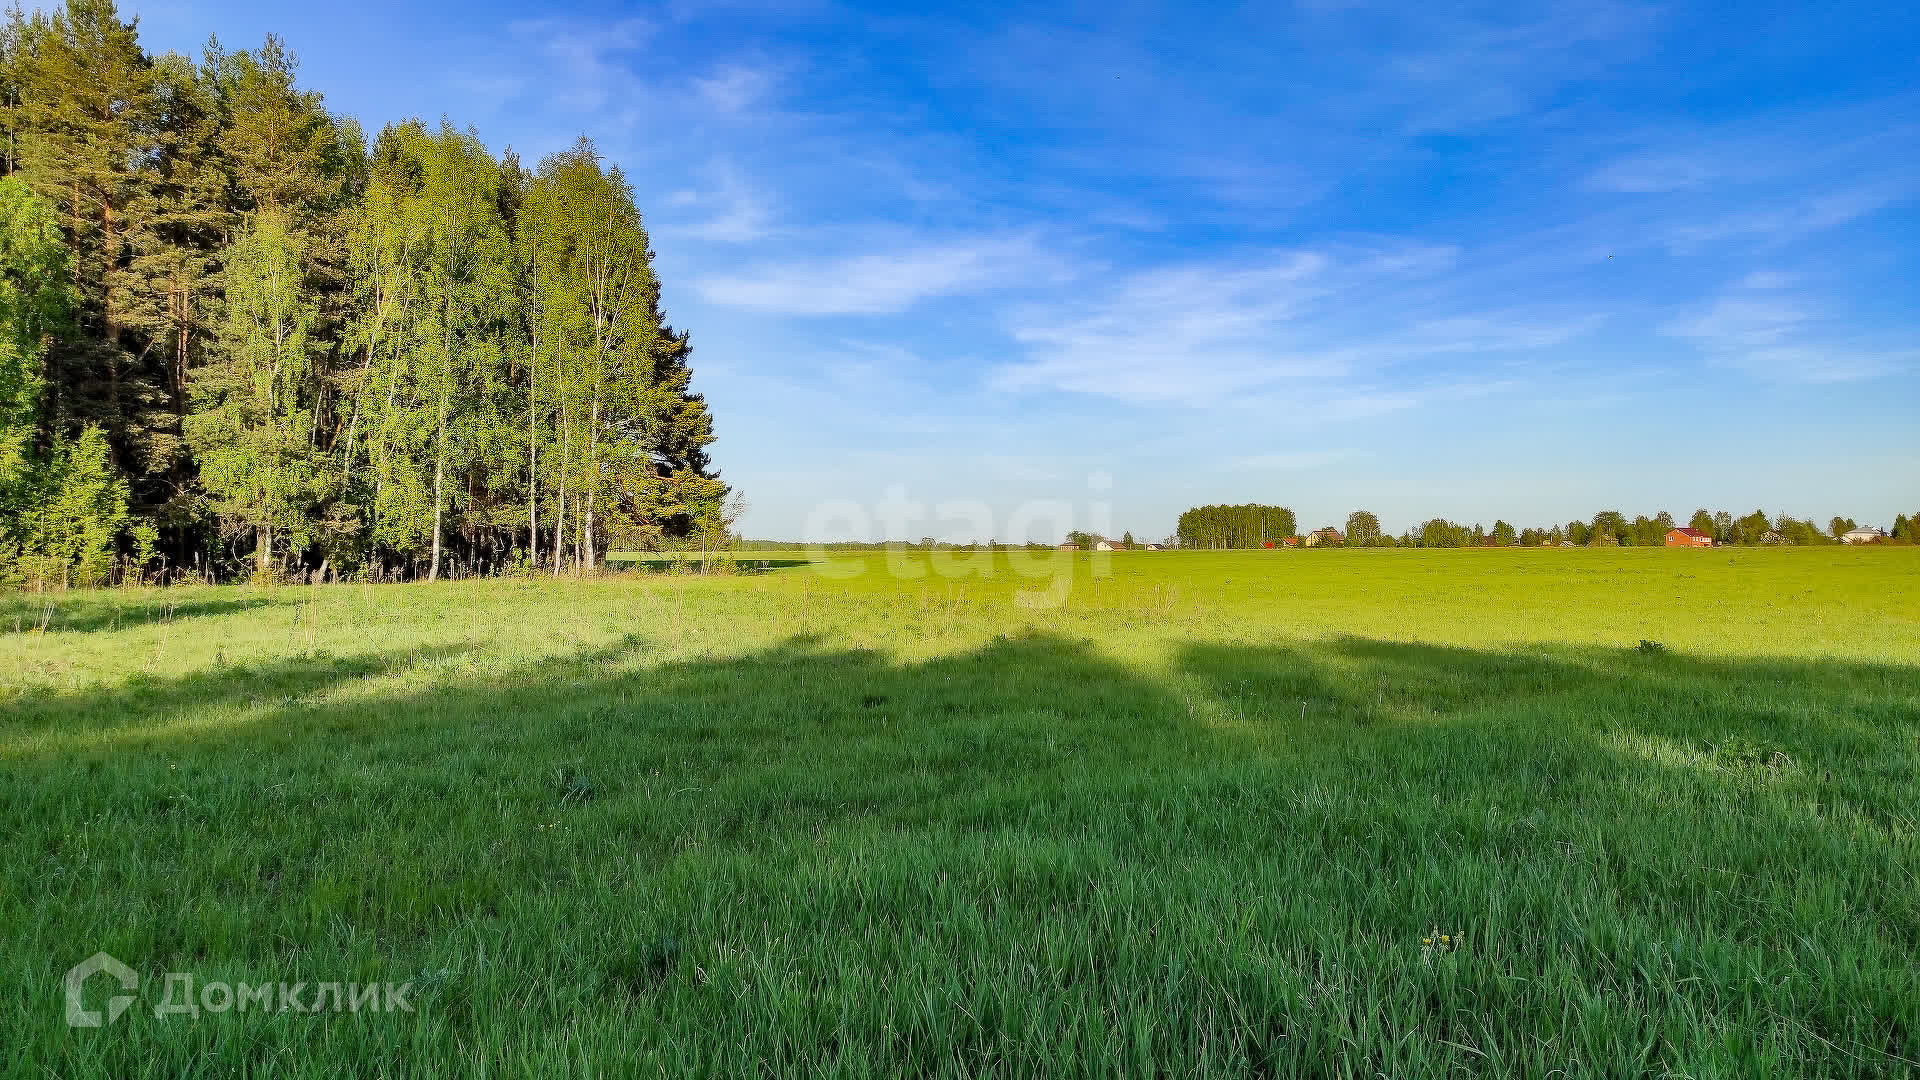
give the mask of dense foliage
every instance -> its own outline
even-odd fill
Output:
[[[225,52],[215,40],[200,60],[147,54],[110,0],[70,0],[61,11],[12,14],[0,50],[0,411],[0,579],[102,579],[114,569],[217,577],[322,570],[422,576],[523,565],[590,568],[611,544],[637,546],[717,524],[724,490],[709,466],[710,416],[690,385],[688,337],[665,324],[648,239],[628,183],[584,141],[527,171],[511,152],[495,158],[473,133],[407,120],[371,140],[296,82],[294,56],[272,36],[256,51]]]
[[[1588,521],[1521,529],[1497,519],[1491,528],[1436,518],[1415,525],[1397,538],[1383,531],[1376,514],[1359,509],[1348,516],[1344,538],[1330,541],[1346,546],[1439,548],[1533,546],[1664,546],[1669,531],[1680,526],[1667,511],[1629,518],[1617,510],[1601,511]],[[1289,510],[1248,505],[1197,507],[1180,516],[1179,545],[1190,548],[1253,548],[1292,536],[1294,516]],[[1687,525],[1721,545],[1812,545],[1836,543],[1857,525],[1851,518],[1833,517],[1824,531],[1816,522],[1781,513],[1771,518],[1759,509],[1743,517],[1700,509],[1694,512]],[[1884,541],[1909,544],[1920,538],[1920,515],[1898,515]],[[1283,530],[1261,529],[1260,524],[1286,522]],[[1263,519],[1260,514],[1271,509],[1279,512]]]
[[[1179,516],[1176,533],[1183,548],[1255,548],[1293,536],[1296,530],[1296,517],[1292,510],[1284,507],[1255,504],[1234,505],[1214,505],[1191,508]]]

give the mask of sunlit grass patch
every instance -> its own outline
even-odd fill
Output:
[[[45,629],[4,630],[0,708],[0,953],[16,960],[0,1074],[176,1074],[213,1060],[221,1072],[619,1073],[638,1060],[668,1072],[871,1075],[1442,1075],[1900,1075],[1916,1066],[1920,853],[1920,680],[1909,633],[1920,581],[1901,552],[1777,552],[1652,552],[1332,552],[1115,558],[1105,579],[1082,557],[1058,606],[1016,603],[1038,577],[891,578],[877,555],[846,579],[794,568],[719,578],[636,573],[603,580],[65,594]],[[412,981],[417,1013],[154,1016],[168,971],[219,981]],[[140,1005],[108,1028],[73,1031],[62,1020],[60,973],[100,949],[136,967]]]

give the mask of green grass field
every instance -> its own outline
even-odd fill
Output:
[[[1568,550],[1116,554],[1104,580],[1081,555],[1070,588],[994,572],[901,579],[871,559],[724,578],[637,574],[591,579],[0,596],[0,1075],[11,1077],[562,1075],[871,1076],[1898,1076],[1920,1068],[1920,549]],[[237,984],[410,983],[413,1012],[155,1014],[168,971]],[[62,972],[102,950],[142,976],[135,1006],[114,1024],[73,1030],[63,1019]]]

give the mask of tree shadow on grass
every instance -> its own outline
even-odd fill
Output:
[[[991,776],[1017,777],[1029,769],[1070,769],[1116,757],[1149,759],[1187,738],[1171,692],[1079,643],[1045,636],[1003,639],[974,652],[902,665],[870,649],[831,649],[805,636],[741,658],[649,663],[647,640],[634,635],[606,647],[493,671],[460,665],[470,646],[446,646],[387,654],[301,658],[166,677],[145,677],[97,694],[38,691],[20,701],[9,718],[13,732],[61,734],[70,752],[241,755],[256,745],[348,732],[429,772],[442,754],[487,747],[504,771],[526,762],[590,761],[608,790],[627,791],[647,769],[724,769],[772,787],[812,787],[823,777],[942,775],[964,790]],[[448,676],[396,693],[351,694],[329,701],[330,692],[444,661]],[[167,721],[223,708],[236,712],[229,723],[172,735]],[[66,751],[26,755],[52,768]]]
[[[289,734],[288,725],[273,722],[273,718],[304,709],[305,703],[341,687],[402,674],[420,666],[455,660],[474,651],[472,644],[427,646],[398,652],[337,655],[322,653],[265,662],[240,662],[174,676],[135,674],[114,690],[75,694],[35,685],[9,703],[0,720],[0,757],[10,756],[8,744],[23,737],[38,744],[41,751],[112,750],[124,744],[164,745],[169,729],[187,740],[210,734],[217,742],[224,733],[192,722],[230,709],[252,710],[267,724],[256,735],[278,740]]]
[[[271,606],[277,602],[272,595],[239,587],[139,592],[104,589],[80,590],[46,594],[0,594],[0,633],[45,631],[83,633],[122,629],[145,623],[165,624]]]
[[[609,560],[609,568],[617,572],[640,574],[653,574],[687,572],[700,566],[704,560],[696,554],[693,558],[665,556]],[[712,556],[716,561],[722,560],[746,572],[762,572],[810,566],[812,561],[805,558],[786,558],[739,556],[721,552]]]
[[[1188,646],[1176,663],[1222,700],[1255,703],[1279,720],[1301,705],[1300,717],[1325,727],[1391,731],[1440,725],[1464,727],[1505,740],[1570,737],[1650,748],[1658,744],[1706,751],[1733,741],[1781,766],[1861,768],[1862,761],[1883,754],[1900,761],[1920,720],[1920,667],[1879,663],[1701,657],[1652,649],[1551,646],[1518,650],[1480,650],[1349,637],[1294,647]]]
[[[35,692],[15,702],[0,725],[0,750],[32,774],[98,768],[102,757],[125,770],[160,757],[255,762],[250,769],[214,771],[237,788],[258,767],[255,751],[265,745],[294,750],[317,788],[328,774],[374,765],[387,796],[398,801],[450,759],[469,762],[493,794],[533,807],[552,801],[550,773],[574,770],[611,802],[651,792],[654,775],[725,790],[761,806],[748,816],[771,821],[784,810],[815,807],[800,817],[906,815],[916,821],[988,818],[1091,781],[1143,792],[1181,771],[1231,773],[1240,764],[1350,768],[1354,754],[1418,774],[1426,761],[1468,752],[1521,773],[1578,767],[1690,770],[1728,778],[1767,776],[1878,804],[1887,784],[1920,783],[1912,739],[1920,727],[1920,668],[1642,655],[1631,650],[1483,651],[1355,638],[1288,647],[1190,646],[1175,661],[1184,683],[1167,682],[1115,661],[1081,642],[1040,634],[1000,639],[971,652],[900,664],[880,652],[795,638],[750,656],[650,663],[646,639],[496,670],[462,664],[472,645],[291,660],[140,678],[101,693]],[[396,693],[379,690],[378,679],[416,673],[415,682]]]
[[[857,1049],[928,1074],[987,1050],[1022,1061],[1024,1023],[1072,1047],[1087,1016],[1125,1018],[1142,1073],[1203,1057],[1255,1073],[1293,1068],[1409,1075],[1505,1053],[1512,1072],[1542,1071],[1556,1038],[1624,1071],[1696,1063],[1714,1039],[1779,1038],[1808,1073],[1912,1051],[1915,1003],[1894,965],[1918,943],[1911,813],[1920,672],[1895,665],[1716,660],[1599,649],[1485,651],[1352,639],[1284,647],[1189,646],[1166,677],[1141,672],[1079,641],[1035,633],[917,662],[799,637],[745,656],[654,662],[644,639],[494,671],[459,664],[386,690],[373,679],[410,668],[414,652],[205,672],[136,687],[44,698],[14,731],[64,734],[72,745],[12,753],[1,794],[0,923],[29,928],[19,952],[53,975],[30,988],[30,1015],[58,1017],[57,977],[75,940],[162,970],[331,971],[440,970],[479,945],[501,972],[435,1004],[428,1046],[468,1042],[499,1024],[618,1025],[618,1047],[741,1037],[754,1058],[818,1067]],[[1450,969],[1420,956],[1419,935],[1433,923],[1473,928],[1476,950]],[[895,1013],[957,1001],[905,1043]],[[104,1054],[177,1053],[180,1045],[128,1034]],[[258,1054],[284,1041],[319,1050],[318,1029],[272,1028]],[[1828,992],[1808,1001],[1768,989],[1819,977]],[[232,714],[188,732],[171,723],[199,708]],[[74,1052],[51,1036],[23,1062]]]
[[[1920,668],[1888,664],[1699,657],[1654,650],[1562,647],[1499,651],[1349,638],[1293,648],[1190,645],[1179,657],[1179,669],[1200,680],[1225,712],[1257,718],[1255,726],[1298,752],[1304,782],[1368,784],[1390,801],[1429,805],[1431,827],[1458,837],[1476,857],[1497,853],[1508,840],[1497,821],[1555,810],[1587,837],[1579,845],[1611,848],[1616,858],[1637,860],[1647,880],[1695,878],[1706,865],[1719,888],[1828,872],[1824,886],[1847,896],[1847,905],[1908,949],[1920,948],[1920,907],[1911,890],[1889,886],[1920,869],[1914,840],[1920,821],[1910,794],[1920,790]]]

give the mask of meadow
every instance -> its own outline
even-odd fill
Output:
[[[1920,548],[1248,552],[1050,556],[1058,580],[898,553],[722,577],[629,572],[590,579],[105,591],[0,597],[0,1076],[485,1076],[1901,1076],[1920,1067]],[[167,972],[238,984],[410,982],[412,1011],[160,1012]],[[139,972],[134,1007],[105,1027],[70,1029],[63,1017],[62,972],[102,950]]]

